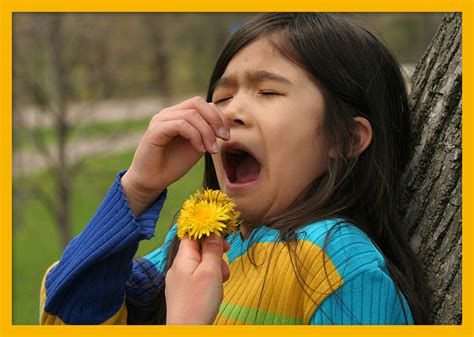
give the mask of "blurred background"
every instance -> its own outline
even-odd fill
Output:
[[[127,168],[132,159],[134,150],[146,128],[151,117],[165,107],[196,95],[205,96],[209,77],[219,51],[230,34],[256,13],[15,13],[13,17],[13,318],[13,324],[38,324],[39,287],[45,270],[60,257],[66,243],[86,225],[103,198],[119,170]],[[417,62],[428,45],[443,17],[443,13],[348,13],[375,29],[400,60],[408,85]],[[138,255],[144,255],[160,245],[169,226],[184,200],[200,186],[203,169],[202,160],[182,179],[169,188],[168,198],[158,223],[155,238],[141,244]]]

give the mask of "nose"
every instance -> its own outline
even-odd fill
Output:
[[[227,123],[228,123],[229,127],[235,127],[250,126],[251,118],[250,119],[249,107],[245,103],[245,102],[239,95],[235,95],[221,110]]]

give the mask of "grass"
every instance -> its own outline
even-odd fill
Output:
[[[119,134],[136,131],[145,131],[150,120],[149,118],[145,119],[130,120],[119,122],[101,122],[73,127],[70,134],[70,141],[82,138],[104,137]],[[52,144],[57,138],[54,128],[49,127],[41,128],[35,128],[31,129],[23,127],[14,128],[13,148],[15,151],[29,149],[33,147],[33,136],[35,132],[38,138],[43,140],[45,144]]]
[[[19,178],[13,181],[14,189],[14,198],[21,198],[19,206],[14,207],[13,213],[13,324],[38,324],[38,317],[39,291],[44,272],[53,262],[59,259],[62,252],[58,234],[54,226],[51,216],[35,196],[22,193],[26,188],[35,184],[41,184],[48,193],[52,193],[53,186],[51,176],[46,172],[31,176]],[[72,223],[74,235],[80,232],[88,222],[105,195],[119,170],[128,167],[134,152],[127,152],[116,155],[91,158],[87,160],[81,173],[74,178],[74,191],[72,201]],[[170,187],[167,199],[159,219],[155,236],[151,240],[141,242],[137,256],[143,256],[160,245],[172,221],[174,215],[186,198],[200,186],[202,178],[203,166],[202,159],[188,174]]]

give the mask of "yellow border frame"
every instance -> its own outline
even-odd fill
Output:
[[[356,0],[274,0],[270,1],[240,0],[238,6],[224,1],[203,0],[196,2],[179,0],[163,2],[147,0],[124,1],[116,0],[0,0],[0,156],[4,163],[0,167],[0,271],[0,336],[27,336],[48,335],[73,336],[78,335],[101,336],[113,334],[117,337],[134,335],[147,336],[185,336],[194,335],[203,336],[228,335],[263,336],[267,335],[280,336],[298,335],[303,336],[366,336],[370,335],[401,336],[473,336],[473,291],[470,285],[474,284],[472,267],[473,257],[473,232],[471,222],[474,212],[470,209],[468,192],[463,194],[463,210],[463,230],[463,324],[459,326],[416,326],[406,327],[384,326],[246,326],[235,327],[215,326],[174,327],[158,326],[36,326],[12,325],[12,168],[12,113],[12,13],[17,12],[186,12],[220,12],[230,11],[249,12],[272,11],[324,11],[357,12],[463,12],[463,92],[468,93],[463,100],[463,127],[463,172],[472,172],[472,161],[469,149],[473,148],[473,136],[464,131],[474,128],[472,121],[472,113],[473,15],[473,0]],[[463,175],[463,192],[468,191],[473,185],[471,175]]]

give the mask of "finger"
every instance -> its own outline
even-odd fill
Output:
[[[190,142],[197,152],[202,153],[206,151],[201,135],[193,126],[186,121],[181,119],[182,120],[172,120],[163,122],[158,124],[153,130],[154,134],[157,134],[162,137],[156,137],[159,138],[163,137],[166,139],[157,139],[157,143],[155,145],[161,146],[165,145],[175,137],[180,136],[190,141]]]
[[[185,109],[183,110],[169,111],[164,115],[161,118],[162,121],[174,120],[178,120],[182,119],[185,120],[195,128],[200,134],[206,148],[208,152],[213,153],[217,153],[219,149],[216,140],[216,136],[212,128],[206,121],[202,115],[195,109]]]
[[[223,240],[223,251],[226,252],[230,249],[231,246],[229,242],[225,240]]]
[[[205,101],[202,97],[196,96],[181,103],[174,106],[173,109],[195,109],[199,111],[206,121],[212,128],[216,136],[225,140],[230,140],[230,133],[229,128],[226,124],[225,118],[219,110],[214,105],[209,103]]]
[[[228,120],[221,111],[215,104],[216,103],[210,102],[212,103],[209,103],[211,107],[215,109],[219,115],[222,120],[224,125],[223,126],[225,130],[225,134],[227,138],[223,138],[226,140],[230,140],[231,136],[230,131],[230,126]]]
[[[185,270],[188,275],[192,274],[201,262],[202,261],[200,252],[199,251],[199,242],[196,240],[191,240],[186,236],[181,239],[179,246],[173,265],[176,264],[180,270]]]
[[[215,234],[213,232],[209,237],[205,237],[202,243],[202,263],[213,267],[220,268],[221,262],[223,258],[223,239]]]
[[[223,282],[226,282],[230,277],[230,271],[229,267],[225,261],[223,259],[221,262],[222,274],[222,278]]]

